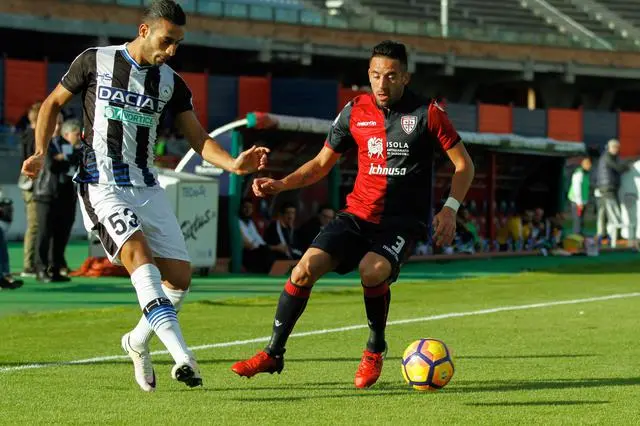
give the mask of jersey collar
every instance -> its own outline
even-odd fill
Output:
[[[133,66],[138,70],[148,69],[153,67],[153,65],[148,65],[144,66],[139,64],[130,54],[127,49],[128,44],[127,42],[122,50],[122,53],[125,59]]]

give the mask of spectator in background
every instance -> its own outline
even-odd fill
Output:
[[[61,147],[66,160],[69,164],[69,169],[66,175],[72,179],[82,161],[83,152],[82,143],[82,126],[79,120],[75,119],[69,119],[62,124],[61,130],[62,142]],[[75,219],[77,205],[76,200],[77,192],[75,187],[72,183],[73,189],[72,198],[67,206],[66,222],[63,224],[64,228],[62,232],[66,237],[63,242],[65,248],[62,252],[60,274],[65,276],[69,273],[69,268],[64,255],[71,233]],[[66,182],[65,190],[68,190],[69,182]]]
[[[36,253],[38,226],[36,204],[33,195],[33,181],[25,176],[21,175],[18,182],[19,189],[21,189],[26,211],[26,228],[24,236],[23,270],[21,274],[22,277],[36,277]],[[22,156],[23,162],[33,154],[35,150],[35,128],[41,102],[37,102],[30,107],[27,114],[29,125],[23,132],[21,136]]]
[[[551,234],[551,229],[550,222],[545,217],[545,211],[541,208],[536,208],[533,212],[533,216],[530,225],[530,232],[528,246],[532,249],[541,249],[545,250],[544,254],[546,255],[546,249],[547,249]]]
[[[525,249],[531,249],[530,244],[533,226],[533,218],[534,214],[533,210],[525,209],[522,218],[522,235],[525,246]]]
[[[74,169],[80,163],[79,151],[75,150],[73,145],[60,135],[64,133],[77,145],[80,139],[80,125],[76,122],[66,122],[61,125],[62,115],[60,114],[53,138],[49,147],[43,168],[35,182],[33,192],[37,207],[38,223],[38,240],[37,251],[38,279],[45,282],[67,282],[69,278],[61,274],[61,269],[65,267],[64,253],[69,235],[76,208],[76,192],[72,178]]]
[[[296,248],[295,239],[295,233],[294,228],[296,216],[296,208],[291,202],[285,202],[280,206],[278,218],[269,225],[265,232],[265,242],[276,250],[278,259],[299,259],[303,253]]]
[[[587,157],[583,159],[581,163],[572,174],[570,187],[568,193],[568,200],[570,201],[573,221],[573,234],[583,234],[585,208],[589,201],[590,189],[590,172],[592,165],[591,159]]]
[[[509,211],[507,216],[502,225],[497,228],[496,236],[496,240],[499,246],[499,251],[518,251],[522,250],[524,244],[523,241],[523,218],[515,210],[515,206]]]
[[[459,209],[457,217],[456,241],[457,251],[460,252],[472,254],[481,249],[481,241],[476,224],[474,222],[470,210],[464,206]]]
[[[621,201],[621,206],[622,220],[625,225],[623,237],[627,239],[629,247],[638,250],[637,238],[638,214],[638,204],[640,197],[640,160],[635,160],[630,166],[629,170],[621,175],[621,183],[618,196]]]
[[[258,231],[255,223],[252,217],[254,212],[254,207],[251,199],[244,199],[242,202],[239,215],[239,224],[241,233],[243,240],[243,265],[246,270],[253,273],[268,273],[276,259],[276,255],[272,248],[268,246]]]
[[[296,232],[296,242],[299,249],[303,252],[307,250],[322,228],[335,218],[335,210],[329,205],[323,205],[319,207],[317,214],[301,226]]]
[[[618,232],[622,225],[620,207],[618,197],[618,193],[620,185],[621,174],[628,170],[628,166],[619,159],[620,142],[614,138],[608,141],[606,152],[602,154],[598,164],[598,188],[601,194],[602,202],[604,209],[604,215],[608,224],[607,228],[610,230],[612,240],[616,240]],[[600,239],[604,236],[599,233],[598,238]],[[600,232],[606,232],[606,229],[601,229]]]
[[[565,217],[563,212],[558,212],[555,216],[550,219],[549,224],[550,228],[549,235],[549,248],[555,249],[562,247],[564,238],[565,238],[564,225]]]
[[[14,279],[10,273],[10,269],[8,247],[6,238],[6,234],[13,217],[13,206],[11,200],[3,197],[2,190],[0,187],[0,289],[15,289],[21,287],[24,283],[20,280]]]
[[[596,228],[597,226],[596,234],[596,238],[600,244],[602,236],[607,234],[607,225],[606,216],[605,205],[600,189],[596,187],[594,190],[594,195],[596,210]]]

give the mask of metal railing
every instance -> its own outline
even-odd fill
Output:
[[[627,38],[636,46],[640,46],[640,30],[630,22],[623,18],[612,10],[593,0],[569,0],[573,5],[582,10],[595,20],[619,34],[622,38],[627,39]]]
[[[186,12],[206,16],[253,20],[350,30],[369,31],[394,34],[419,35],[437,38],[443,37],[440,22],[420,20],[407,20],[370,16],[331,16],[318,9],[307,8],[303,2],[295,0],[226,0],[222,1],[202,0],[184,0],[180,2]],[[581,43],[559,33],[553,32],[525,32],[508,30],[499,26],[476,26],[464,25],[453,21],[448,24],[448,38],[480,41],[559,46],[566,47],[584,47]],[[105,4],[140,8],[148,4],[151,0],[62,0],[67,2]]]
[[[541,14],[549,23],[556,25],[559,29],[562,28],[578,40],[586,47],[591,47],[591,45],[607,50],[613,50],[614,48],[610,42],[600,37],[571,18],[544,0],[522,0],[521,4],[533,12]]]

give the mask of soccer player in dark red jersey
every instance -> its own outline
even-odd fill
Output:
[[[473,163],[442,107],[437,102],[423,100],[406,89],[410,76],[407,70],[407,53],[404,45],[390,41],[385,41],[374,47],[370,61],[369,74],[372,93],[358,96],[348,103],[334,121],[324,147],[317,156],[283,179],[258,178],[252,183],[255,195],[263,197],[314,184],[328,174],[342,154],[353,148],[358,149],[358,173],[353,190],[347,198],[346,207],[321,231],[294,269],[279,299],[270,342],[265,349],[250,359],[233,364],[232,370],[239,375],[249,377],[261,372],[280,373],[283,368],[286,341],[306,306],[313,285],[327,272],[347,273],[357,268],[360,273],[370,334],[362,359],[355,376],[355,387],[365,388],[374,384],[380,376],[386,347],[385,330],[390,300],[389,285],[397,279],[402,263],[410,254],[415,241],[424,236],[427,230],[426,221],[430,209],[434,150],[438,145],[455,165],[450,195],[442,210],[433,218],[434,238],[437,245],[450,244],[455,236],[456,213],[470,186],[474,175]]]

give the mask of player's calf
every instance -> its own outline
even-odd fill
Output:
[[[357,388],[367,388],[376,383],[380,376],[386,351],[385,332],[391,297],[389,285],[392,268],[390,262],[379,254],[370,252],[364,257],[359,266],[363,289],[365,306],[370,332],[369,338],[367,342],[367,348],[364,352],[353,382]]]
[[[275,373],[280,373],[284,366],[283,356],[287,340],[297,321],[304,311],[311,293],[312,285],[323,275],[334,267],[332,259],[328,253],[316,248],[309,248],[293,271],[291,277],[287,282],[280,296],[274,320],[271,339],[265,350],[246,360],[235,363],[232,367],[232,371],[241,376],[250,377],[262,372]]]

